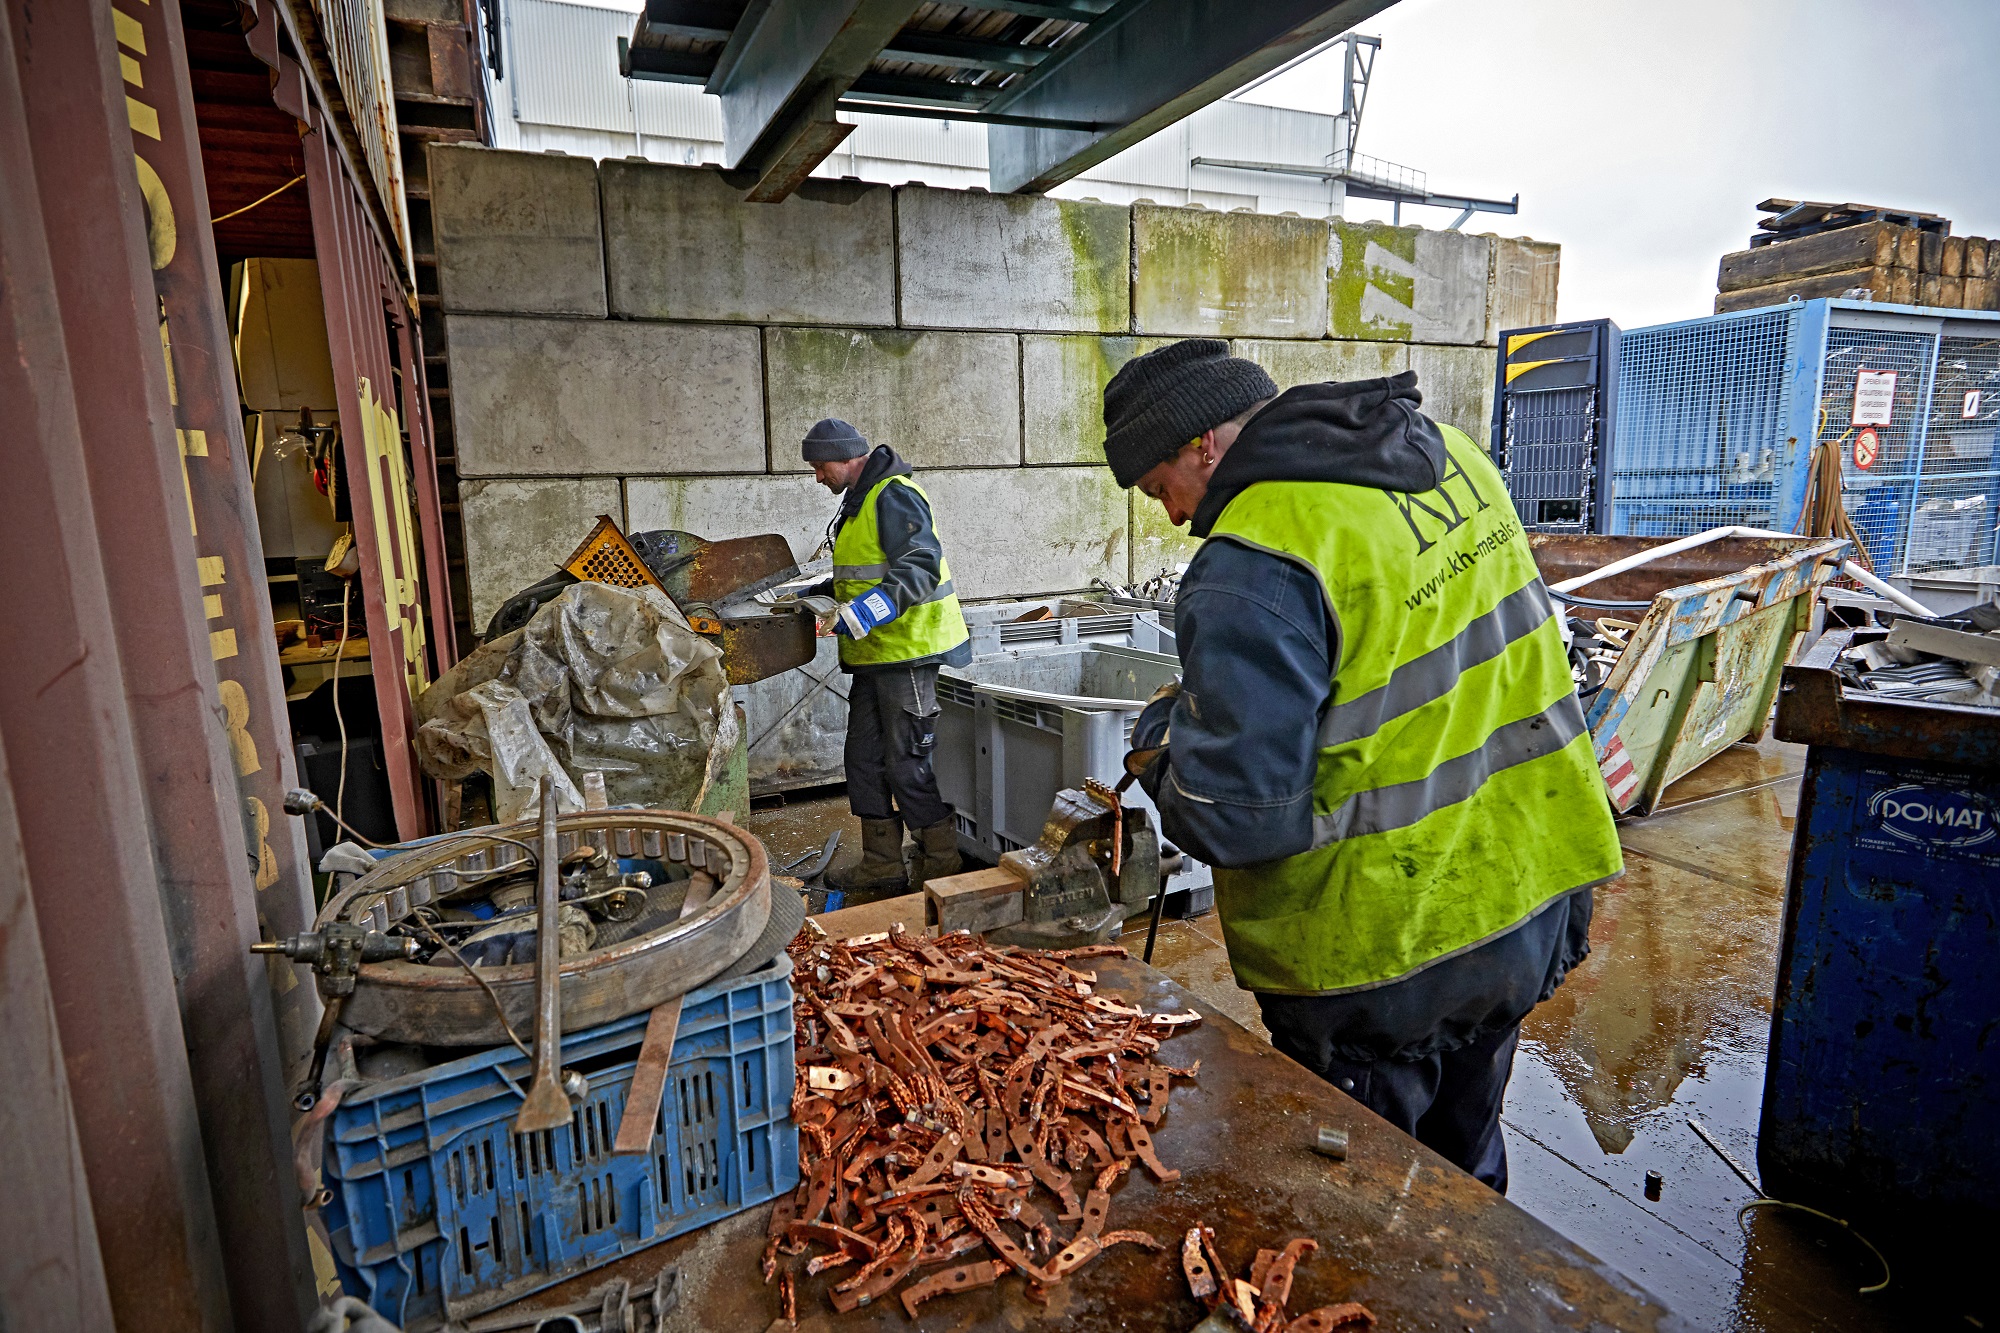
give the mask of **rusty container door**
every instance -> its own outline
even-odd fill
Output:
[[[354,538],[361,565],[358,577],[370,647],[370,664],[382,730],[382,745],[399,837],[406,840],[429,833],[432,822],[414,752],[414,700],[435,676],[425,598],[425,556],[417,535],[436,523],[419,519],[399,404],[408,401],[399,378],[420,385],[421,363],[397,362],[397,351],[415,346],[414,339],[391,338],[396,324],[411,319],[408,302],[371,225],[360,191],[335,145],[320,108],[312,106],[313,130],[305,137],[306,172],[339,408],[342,456],[350,497]],[[420,431],[428,422],[418,418],[410,427]]]

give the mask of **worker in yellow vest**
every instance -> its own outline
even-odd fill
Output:
[[[1587,953],[1593,887],[1622,873],[1621,851],[1553,607],[1502,479],[1481,448],[1462,432],[1423,416],[1414,372],[1364,382],[1307,384],[1280,394],[1267,373],[1217,340],[1187,340],[1147,353],[1124,366],[1105,389],[1106,457],[1120,485],[1138,488],[1203,541],[1180,581],[1174,616],[1184,676],[1140,714],[1127,762],[1159,807],[1163,835],[1216,868],[1216,907],[1237,984],[1254,992],[1276,1047],[1503,1193],[1507,1166],[1498,1120],[1522,1019]]]
[[[834,568],[828,590],[839,604],[836,621],[841,669],[851,675],[844,759],[850,808],[862,822],[862,858],[827,875],[829,884],[845,892],[867,891],[878,897],[919,887],[927,880],[956,873],[961,867],[952,810],[940,797],[932,764],[939,668],[964,665],[971,660],[970,642],[928,497],[913,478],[911,467],[886,445],[874,447],[846,421],[827,419],[814,424],[801,445],[816,480],[843,499],[830,528]],[[901,849],[906,824],[916,845],[907,867]]]

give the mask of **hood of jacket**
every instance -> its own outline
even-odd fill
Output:
[[[864,500],[877,484],[887,478],[900,475],[913,475],[913,469],[888,445],[879,445],[873,449],[859,478],[842,496],[836,527],[857,515]]]
[[[1390,491],[1420,493],[1439,486],[1445,459],[1445,442],[1436,424],[1418,410],[1422,400],[1414,371],[1366,381],[1301,385],[1282,393],[1251,418],[1216,466],[1191,522],[1192,535],[1205,539],[1229,502],[1249,486],[1266,481],[1316,481],[1366,486]]]

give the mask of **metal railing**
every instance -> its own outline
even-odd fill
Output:
[[[1342,147],[1328,156],[1328,169],[1338,177],[1414,195],[1428,195],[1427,172],[1371,156],[1350,152]]]

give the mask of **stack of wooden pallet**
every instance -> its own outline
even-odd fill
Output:
[[[1749,249],[1724,256],[1719,269],[1716,313],[1766,307],[1793,299],[1868,295],[1865,299],[1892,304],[2000,311],[2000,241],[1949,235],[1950,222],[1935,215],[1852,204],[1831,204],[1772,199],[1757,206],[1772,216],[1761,219]]]

